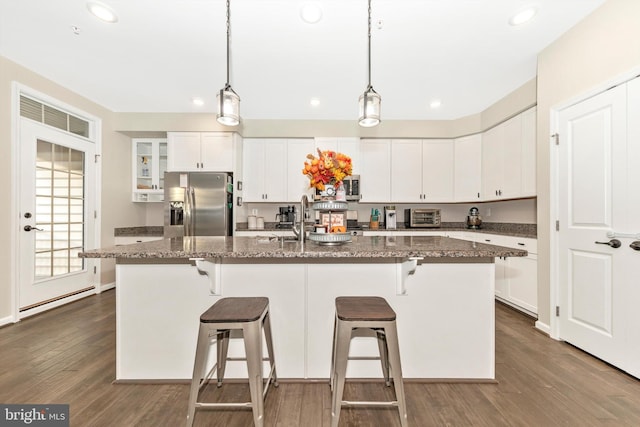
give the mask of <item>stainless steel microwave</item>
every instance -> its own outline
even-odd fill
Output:
[[[350,175],[352,176],[345,177],[343,181],[344,189],[345,187],[346,199],[348,201],[359,201],[361,198],[360,175]]]
[[[440,209],[433,209],[414,208],[410,209],[405,209],[404,216],[405,226],[409,228],[437,228],[441,226],[441,220]]]

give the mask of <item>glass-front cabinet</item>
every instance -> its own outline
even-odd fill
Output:
[[[135,202],[162,202],[164,198],[164,173],[167,168],[167,140],[164,138],[132,138],[132,168],[133,190],[132,200]]]

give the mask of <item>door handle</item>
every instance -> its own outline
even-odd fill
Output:
[[[33,230],[40,231],[44,231],[43,229],[35,227],[33,227],[30,225],[25,225],[24,228],[25,231],[29,232]]]
[[[633,249],[637,251],[640,251],[640,241],[633,241],[629,246]]]
[[[612,239],[608,242],[599,242],[597,241],[594,243],[598,244],[602,244],[607,245],[613,248],[619,248],[621,245],[621,241],[617,239]]]

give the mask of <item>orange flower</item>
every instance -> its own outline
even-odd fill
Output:
[[[310,178],[310,187],[314,187],[321,191],[325,189],[325,185],[329,184],[338,186],[345,177],[352,175],[352,167],[351,158],[342,153],[338,153],[328,150],[324,151],[317,149],[318,155],[317,159],[313,154],[308,154],[302,173]]]

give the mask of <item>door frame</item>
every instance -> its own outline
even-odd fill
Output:
[[[19,270],[19,219],[20,175],[22,167],[20,149],[21,138],[20,129],[20,96],[24,95],[83,119],[89,121],[89,136],[87,140],[95,145],[96,159],[100,159],[102,152],[102,122],[100,118],[43,93],[17,82],[13,80],[12,85],[11,118],[11,219],[10,225],[11,229],[10,237],[11,247],[10,271],[11,303],[11,321],[15,323],[24,318],[68,303],[92,294],[101,293],[100,280],[101,267],[99,262],[94,263],[96,271],[94,275],[96,281],[94,290],[80,293],[56,300],[31,309],[24,313],[19,312],[20,283]],[[94,191],[96,195],[95,202],[95,226],[93,231],[95,246],[100,247],[101,225],[101,199],[100,195],[101,181],[101,162],[96,160],[95,167],[94,188],[88,188],[87,191]],[[42,126],[49,126],[43,123]],[[80,138],[84,137],[75,135]]]
[[[550,285],[550,325],[545,325],[536,321],[536,327],[548,333],[551,338],[561,341],[561,331],[559,317],[555,315],[555,307],[559,305],[560,297],[559,256],[559,247],[560,233],[555,230],[555,224],[559,217],[559,174],[559,168],[563,165],[559,165],[559,146],[555,144],[555,134],[559,134],[559,117],[562,110],[600,94],[614,87],[628,82],[640,76],[640,66],[636,66],[628,71],[599,84],[561,103],[554,105],[550,110],[550,133],[549,137],[550,151],[549,167],[550,175],[549,197],[550,205],[549,229]]]

